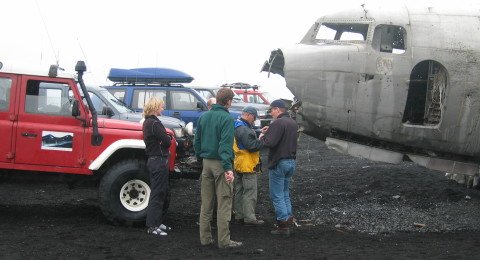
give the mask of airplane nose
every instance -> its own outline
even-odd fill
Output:
[[[272,73],[280,75],[284,78],[284,68],[285,62],[282,50],[281,49],[277,49],[273,51],[272,50],[269,60],[265,61],[265,62],[260,72],[266,71],[264,72]]]

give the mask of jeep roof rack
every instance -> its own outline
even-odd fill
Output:
[[[109,80],[115,82],[115,84],[132,84],[143,83],[148,84],[150,83],[164,85],[170,85],[170,83],[188,83],[192,82],[194,78],[188,74],[181,71],[167,68],[145,68],[125,69],[111,68],[108,77]]]
[[[236,82],[238,83],[225,84],[221,86],[224,87],[228,87],[238,89],[248,89],[252,88],[252,89],[256,90],[260,87],[257,85],[251,85],[247,83]]]

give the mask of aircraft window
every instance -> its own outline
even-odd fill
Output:
[[[318,30],[316,37],[317,40],[329,40],[350,41],[354,40],[357,41],[362,41],[366,40],[367,35],[368,31],[368,24],[355,24],[333,23],[323,23]]]
[[[419,63],[414,67],[411,73],[407,99],[402,122],[406,124],[415,125],[431,126],[439,124],[445,107],[445,95],[448,81],[447,78],[447,70],[439,63],[432,60],[427,60]]]
[[[375,29],[372,44],[373,48],[380,52],[384,52],[396,54],[404,54],[406,49],[405,44],[406,36],[406,32],[404,28],[400,26],[388,25],[378,25]]]
[[[12,80],[8,78],[0,78],[0,111],[7,111],[10,105],[10,92],[11,88]]]

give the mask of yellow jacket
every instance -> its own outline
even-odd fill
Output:
[[[243,120],[239,119],[235,121],[235,135],[233,147],[235,157],[234,160],[234,171],[237,173],[256,173],[261,172],[260,154],[259,150],[262,145],[260,141],[256,138],[255,131],[251,128],[249,124]],[[239,139],[244,141],[241,143],[238,142]]]
[[[234,140],[234,145],[233,147],[235,156],[234,163],[234,168],[235,172],[240,173],[253,173],[260,172],[260,167],[256,167],[260,165],[260,153],[259,151],[253,152],[249,152],[248,150],[244,149],[239,149],[238,147],[236,137]]]

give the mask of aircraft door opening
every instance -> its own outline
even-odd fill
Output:
[[[437,125],[441,122],[442,114],[444,107],[445,97],[447,85],[447,70],[439,63],[432,60],[427,60],[419,63],[413,68],[410,79],[409,89],[402,122],[406,124],[416,125],[431,126]]]

